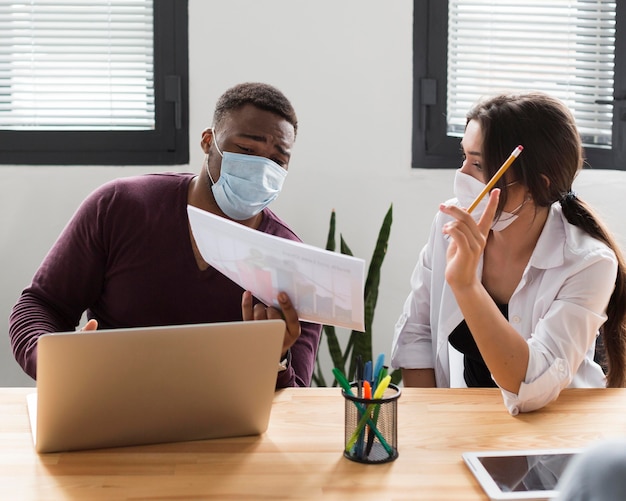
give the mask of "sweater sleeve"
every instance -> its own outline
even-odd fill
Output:
[[[88,197],[80,206],[42,262],[29,287],[24,290],[13,308],[9,318],[9,336],[15,359],[27,374],[36,380],[37,350],[37,339],[45,333],[70,331],[76,328],[84,311],[96,298],[103,282],[104,268],[104,251],[101,239],[102,229],[101,225],[103,209],[107,204],[102,187]]]
[[[319,344],[321,331],[321,325],[307,322],[300,322],[301,328],[301,332],[300,336],[294,345],[290,348],[291,354],[291,361],[286,370],[278,373],[276,385],[276,389],[288,387],[306,387],[310,386]]]

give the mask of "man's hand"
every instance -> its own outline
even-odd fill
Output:
[[[252,295],[251,291],[245,291],[242,296],[242,317],[244,321],[253,320],[278,319],[283,319],[286,324],[286,328],[283,341],[282,356],[285,356],[290,347],[294,344],[300,335],[301,331],[297,313],[287,294],[283,292],[279,292],[277,298],[281,308],[282,312],[274,307],[268,307],[260,302],[253,306]]]
[[[97,330],[98,326],[98,321],[94,319],[90,319],[85,325],[85,326],[80,329],[81,333],[83,331],[93,331]]]

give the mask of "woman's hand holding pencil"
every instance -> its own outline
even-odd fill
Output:
[[[447,251],[447,263],[445,275],[446,281],[453,287],[464,287],[471,286],[477,280],[476,272],[490,232],[498,206],[500,189],[492,189],[493,187],[523,150],[521,144],[511,154],[487,184],[468,209],[465,210],[454,205],[440,205],[440,211],[456,219],[443,226],[443,234],[451,238]],[[489,198],[486,209],[477,223],[470,214],[488,192]]]

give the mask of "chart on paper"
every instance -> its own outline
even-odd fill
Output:
[[[209,264],[268,305],[278,306],[276,298],[280,290],[288,294],[302,320],[364,331],[364,274],[365,264],[363,259],[336,253],[254,230],[237,223],[188,205],[188,213],[193,235],[203,259]]]

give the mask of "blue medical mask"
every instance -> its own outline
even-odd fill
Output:
[[[226,152],[221,152],[216,140],[215,131],[213,133],[216,149],[222,158],[220,176],[216,183],[212,178],[208,166],[208,154],[206,160],[206,169],[212,184],[212,191],[216,202],[222,211],[229,217],[235,220],[246,220],[258,214],[274,200],[280,193],[287,171],[268,158],[258,156]]]
[[[454,185],[454,193],[461,206],[465,208],[469,207],[484,188],[485,184],[472,176],[457,170],[455,174]],[[505,229],[517,219],[517,214],[526,202],[526,199],[518,207],[511,212],[502,211],[498,219],[493,222],[491,229],[494,231],[501,231]],[[479,203],[472,213],[475,220],[478,220],[486,208],[489,196],[485,196]],[[516,183],[512,182],[506,186]]]

